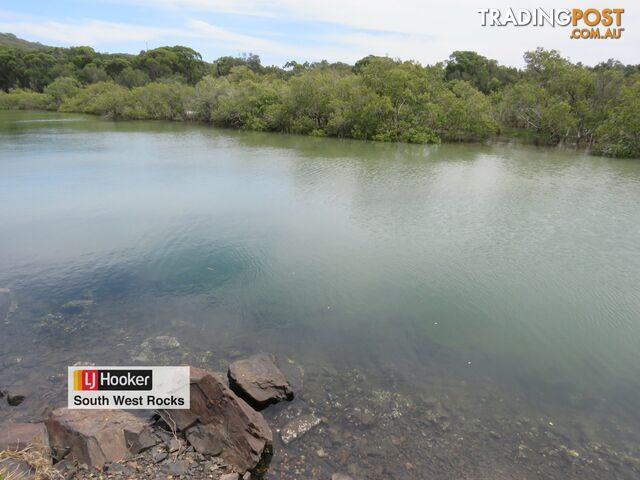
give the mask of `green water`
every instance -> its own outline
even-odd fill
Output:
[[[636,421],[640,398],[640,161],[597,158],[579,152],[500,145],[396,145],[221,130],[195,124],[109,121],[76,115],[0,112],[0,287],[10,288],[19,306],[0,331],[0,383],[19,383],[25,370],[35,380],[76,361],[131,363],[141,341],[156,335],[174,335],[187,353],[224,357],[226,353],[268,350],[306,364],[369,371],[376,385],[385,385],[389,374],[409,392],[436,378],[490,385],[521,400],[527,407],[589,416],[601,411],[623,422]],[[76,298],[94,302],[82,321],[63,315],[51,324],[41,320]]]

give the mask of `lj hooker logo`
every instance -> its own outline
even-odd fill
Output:
[[[153,375],[152,370],[113,370],[91,369],[76,369],[73,374],[74,391],[119,390],[152,390],[153,384]]]
[[[481,17],[482,26],[492,26],[540,27],[544,26],[559,27],[566,27],[570,28],[569,39],[620,39],[625,29],[622,25],[622,17],[625,10],[621,8],[610,8],[598,9],[594,8],[584,9],[577,8],[571,9],[509,9],[504,10],[493,8],[486,8],[477,10]]]
[[[185,366],[167,367],[169,366],[137,367],[105,366],[88,368],[68,367],[68,408],[85,409],[154,409],[159,408],[188,409],[190,405],[190,368]]]

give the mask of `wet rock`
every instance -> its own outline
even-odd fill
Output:
[[[207,455],[218,455],[236,470],[243,471],[252,470],[259,462],[263,454],[272,445],[272,433],[263,416],[254,410],[228,387],[223,375],[191,367],[190,394],[191,409],[185,410],[163,410],[159,412],[166,423],[185,433],[187,440],[199,453]]]
[[[303,392],[304,376],[304,368],[293,361],[289,359],[283,360],[280,358],[276,358],[277,364],[278,367],[287,379],[295,397],[297,397]]]
[[[281,438],[284,444],[287,445],[310,431],[321,423],[321,419],[313,414],[306,414],[295,418],[286,424],[282,429],[280,433]]]
[[[24,401],[26,397],[24,395],[20,394],[7,394],[7,402],[10,406],[14,406],[14,407],[19,405]]]
[[[373,425],[376,421],[375,417],[369,412],[357,409],[353,411],[352,416],[358,425],[365,427],[369,427]]]
[[[84,463],[92,467],[102,468],[106,462],[117,462],[126,458],[131,454],[137,454],[143,449],[148,447],[150,443],[155,441],[148,425],[138,417],[120,410],[70,410],[66,408],[60,408],[53,411],[45,422],[48,430],[50,445],[56,449],[69,449],[71,456],[80,463]]]
[[[48,457],[50,453],[49,440],[46,428],[44,423],[14,423],[4,426],[0,431],[0,451],[8,450],[17,451],[22,450],[28,447],[36,449]]]
[[[262,409],[271,404],[284,400],[292,400],[294,395],[293,391],[288,381],[277,365],[275,357],[268,353],[259,353],[246,359],[236,361],[231,364],[228,371],[229,384],[233,391],[255,408]]]

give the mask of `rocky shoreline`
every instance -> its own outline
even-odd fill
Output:
[[[551,402],[546,391],[495,382],[497,375],[483,375],[475,361],[472,368],[454,352],[425,357],[425,369],[415,370],[385,357],[384,362],[359,361],[316,359],[284,340],[281,345],[272,337],[206,338],[200,329],[177,318],[167,328],[147,332],[127,323],[101,321],[101,313],[89,294],[78,300],[64,299],[57,307],[46,310],[20,296],[21,309],[10,289],[0,290],[0,324],[10,341],[0,353],[0,458],[7,470],[16,469],[31,477],[52,478],[174,479],[179,478],[238,480],[243,477],[268,480],[363,480],[416,479],[438,480],[487,478],[493,480],[531,479],[634,480],[640,477],[637,410],[628,412],[607,399],[571,394]],[[192,387],[209,394],[225,399],[224,414],[195,409],[177,425],[175,415],[149,411],[142,417],[127,413],[118,434],[125,439],[126,455],[120,460],[103,459],[101,468],[56,445],[79,421],[62,422],[68,412],[51,409],[66,400],[64,367],[86,365],[88,357],[105,365],[126,361],[133,365],[193,365],[199,374]],[[222,438],[211,434],[215,420],[231,414],[239,428]],[[256,354],[251,345],[267,345],[280,355]],[[53,442],[47,426],[60,423],[66,425]],[[93,431],[87,430],[89,439],[104,425],[94,417]],[[42,329],[31,327],[31,318],[43,318]],[[67,345],[82,342],[83,349],[70,350]],[[107,310],[104,318],[119,318],[114,312]],[[437,347],[424,344],[424,353]]]
[[[191,405],[189,410],[158,410],[145,419],[123,410],[78,410],[58,408],[50,412],[43,422],[29,423],[11,423],[3,426],[0,435],[0,450],[5,453],[0,463],[0,472],[20,478],[181,478],[233,480],[260,478],[266,473],[273,453],[273,433],[265,418],[259,411],[281,401],[291,401],[302,386],[302,371],[300,367],[288,369],[292,376],[291,383],[281,370],[275,355],[259,353],[232,363],[226,376],[191,366],[190,390]],[[321,419],[308,414],[293,418],[280,433],[282,443],[287,444],[299,438],[320,424]],[[349,479],[348,475],[337,472],[334,477],[341,480]]]

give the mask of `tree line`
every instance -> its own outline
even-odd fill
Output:
[[[226,56],[208,64],[199,53],[182,45],[143,51],[137,55],[99,53],[88,47],[26,49],[0,47],[0,109],[40,109],[99,114],[113,118],[178,120],[195,119],[226,127],[383,141],[424,143],[481,141],[499,136],[518,138],[541,144],[585,147],[597,154],[618,157],[640,157],[640,65],[625,65],[611,59],[594,67],[571,62],[556,51],[539,49],[525,53],[525,69],[509,68],[471,51],[456,51],[444,62],[428,66],[386,57],[368,56],[351,65],[325,62],[307,63],[289,62],[282,67],[263,66],[258,55]]]

